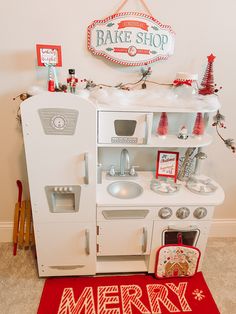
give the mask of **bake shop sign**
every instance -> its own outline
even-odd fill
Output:
[[[174,40],[175,34],[170,26],[161,24],[160,22],[153,17],[142,13],[134,12],[122,12],[108,17],[103,20],[95,20],[88,28],[88,49],[95,55],[102,56],[109,60],[122,65],[131,66],[138,66],[155,62],[159,60],[164,60],[174,53]]]

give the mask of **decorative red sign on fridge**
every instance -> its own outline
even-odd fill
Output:
[[[103,56],[107,59],[116,63],[128,66],[140,66],[146,64],[152,63],[159,60],[164,60],[173,54],[175,34],[170,25],[164,25],[153,17],[146,14],[135,12],[123,12],[109,16],[103,20],[95,20],[88,28],[88,49],[95,55]]]

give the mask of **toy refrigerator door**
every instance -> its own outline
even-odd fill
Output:
[[[38,254],[37,258],[39,273],[40,276],[53,276],[76,275],[91,275],[96,273],[96,253],[95,232],[96,228],[94,223],[62,223],[45,223],[35,224],[35,229],[37,250]]]
[[[95,189],[96,183],[96,109],[93,104],[75,95],[62,93],[44,93],[39,95],[31,97],[22,103],[21,107],[22,123],[27,166],[34,222],[86,221],[95,222],[96,214],[96,193]]]

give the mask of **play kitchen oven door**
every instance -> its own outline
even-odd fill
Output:
[[[156,249],[163,245],[174,244],[178,244],[178,234],[181,233],[182,237],[182,241],[184,245],[187,245],[196,247],[204,254],[207,242],[209,232],[210,228],[210,221],[208,220],[199,221],[195,220],[177,221],[176,220],[162,221],[159,220],[154,222],[153,238],[152,245],[153,249],[157,250]]]
[[[103,111],[98,112],[98,143],[103,144],[149,144],[151,138],[152,122],[153,114],[146,112],[127,112]]]
[[[170,225],[167,229],[163,230],[162,235],[162,241],[163,245],[172,244],[177,244],[178,242],[178,235],[181,234],[182,236],[182,243],[185,245],[192,246],[196,246],[197,243],[200,235],[200,231],[197,226],[193,225],[191,225],[184,227],[179,226],[179,227]]]

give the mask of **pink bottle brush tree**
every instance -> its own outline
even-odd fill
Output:
[[[194,125],[193,131],[192,133],[197,136],[203,135],[204,134],[204,130],[205,126],[204,125],[204,121],[202,113],[197,113],[197,114]]]
[[[157,130],[157,134],[160,136],[164,136],[163,137],[167,135],[168,131],[168,119],[167,114],[166,112],[162,112],[159,122],[159,123]]]

